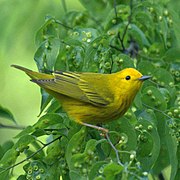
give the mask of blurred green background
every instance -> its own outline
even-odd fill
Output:
[[[63,6],[61,0],[53,0],[49,1],[45,0],[30,0],[26,1],[22,0],[0,0],[0,70],[0,89],[1,87],[0,96],[0,105],[8,109],[12,112],[16,119],[19,125],[31,125],[37,121],[37,116],[39,112],[40,102],[40,91],[39,87],[29,81],[29,78],[23,73],[15,69],[10,67],[11,64],[16,64],[24,66],[34,70],[37,70],[33,57],[36,50],[36,47],[34,41],[36,32],[44,22],[46,15],[50,15],[60,19],[64,12]],[[0,142],[1,144],[15,136],[18,132],[17,130],[5,129],[0,128]],[[67,9],[69,10],[78,9],[76,10],[82,9],[82,7],[78,0],[66,0]],[[8,120],[0,120],[5,124],[13,124]]]

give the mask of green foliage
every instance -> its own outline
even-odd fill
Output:
[[[16,164],[17,159],[22,153],[28,157],[20,163],[25,162],[24,168],[24,173],[19,176],[18,180],[29,179],[59,179],[60,175],[63,179],[138,179],[148,179],[148,176],[155,177],[166,167],[171,166],[170,180],[178,179],[179,156],[179,144],[180,140],[179,131],[180,98],[179,93],[179,84],[180,78],[179,63],[180,53],[178,43],[176,26],[177,18],[180,15],[174,11],[172,13],[173,2],[152,2],[151,0],[141,1],[130,1],[130,4],[125,1],[113,3],[107,0],[103,1],[94,1],[80,0],[85,9],[83,12],[73,11],[67,11],[60,20],[50,16],[46,17],[45,22],[38,31],[35,39],[37,47],[34,58],[39,71],[49,73],[55,70],[68,70],[68,71],[109,73],[116,72],[127,67],[135,67],[141,72],[146,75],[151,75],[152,79],[145,83],[141,92],[137,96],[131,109],[119,120],[103,125],[110,130],[110,138],[116,149],[118,150],[122,165],[118,164],[116,156],[114,151],[105,138],[96,130],[84,127],[82,127],[69,119],[57,101],[50,96],[43,90],[41,90],[42,98],[40,110],[40,117],[37,123],[24,129],[16,136],[17,140],[15,144],[11,143],[0,146],[0,166],[1,170],[0,174],[1,180],[5,177],[11,177],[9,171],[18,164]],[[6,118],[15,122],[13,115],[6,109],[0,107],[0,117]],[[46,137],[46,144],[40,141],[41,137]]]

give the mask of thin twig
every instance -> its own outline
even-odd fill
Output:
[[[165,116],[168,117],[172,122],[173,120],[173,118],[172,118],[165,113],[165,112],[158,109],[152,107],[146,104],[142,103],[144,106],[151,109],[161,113]]]
[[[124,39],[127,32],[127,30],[131,22],[132,18],[132,14],[133,4],[133,0],[130,0],[130,14],[128,18],[128,22],[126,26],[125,25],[125,29],[122,36],[121,40],[124,44]]]
[[[117,4],[116,0],[114,0],[114,11],[116,20],[116,22],[118,18],[117,15],[117,9],[116,8]]]
[[[45,144],[35,152],[23,160],[13,165],[6,168],[2,171],[1,170],[0,174],[4,173],[4,172],[9,170],[19,165],[28,160],[44,149],[46,147],[54,142],[62,137],[63,136],[60,136],[58,137],[46,144]]]
[[[124,166],[121,162],[119,156],[119,152],[113,144],[110,139],[108,133],[106,133],[105,136],[106,137],[108,142],[115,152],[118,164],[122,166]]]
[[[1,123],[0,124],[0,128],[12,129],[17,130],[22,130],[26,128],[25,126],[13,125],[5,125]]]
[[[68,29],[74,30],[73,29],[73,28],[68,26],[64,24],[58,20],[55,20],[56,23],[63,26],[64,27]]]

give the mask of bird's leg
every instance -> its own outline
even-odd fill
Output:
[[[115,152],[118,164],[122,166],[123,166],[123,165],[120,160],[119,156],[119,152],[116,148],[111,141],[109,137],[109,133],[108,135],[109,130],[101,127],[99,126],[94,125],[82,122],[78,122],[81,124],[85,126],[90,127],[96,129],[100,131],[103,131],[101,132],[105,135],[104,136],[107,140],[110,145]]]
[[[103,132],[103,134],[105,134],[109,132],[109,130],[102,127],[90,124],[82,122],[79,122],[79,123],[88,127],[90,127],[98,130]]]

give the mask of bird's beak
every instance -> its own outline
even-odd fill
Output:
[[[144,81],[152,77],[150,76],[143,76],[137,79],[143,81]]]

